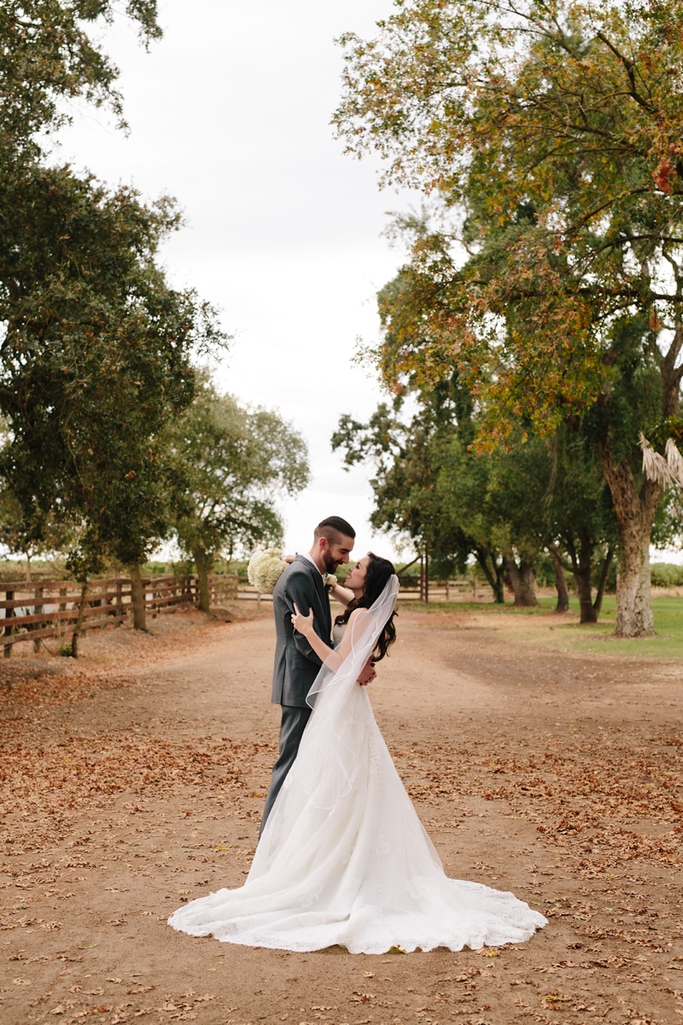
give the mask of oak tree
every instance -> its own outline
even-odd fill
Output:
[[[299,433],[277,413],[261,408],[244,408],[230,394],[220,394],[205,376],[190,407],[167,428],[165,437],[171,474],[175,532],[181,551],[195,562],[200,586],[200,609],[209,612],[210,597],[208,574],[216,556],[223,553],[230,559],[237,545],[248,549],[259,543],[278,543],[282,540],[283,525],[277,509],[278,496],[296,494],[306,486],[310,477],[306,444]]]
[[[346,35],[345,94],[335,120],[351,151],[378,150],[387,162],[386,179],[430,192],[440,210],[441,224],[413,232],[409,264],[382,312],[392,340],[378,352],[378,364],[390,385],[414,373],[432,379],[459,369],[487,404],[486,442],[505,442],[526,419],[536,432],[552,434],[561,423],[590,436],[610,492],[619,530],[616,634],[636,637],[654,630],[649,589],[649,543],[664,486],[642,475],[638,432],[680,412],[683,281],[683,4],[674,0],[653,0],[647,3],[515,0],[401,0],[370,41]]]

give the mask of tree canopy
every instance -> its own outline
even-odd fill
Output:
[[[4,327],[0,348],[0,403],[13,439],[4,452],[0,471],[20,502],[35,533],[55,510],[67,510],[87,523],[73,557],[87,574],[107,555],[129,565],[143,561],[151,546],[167,533],[155,438],[165,420],[191,402],[194,388],[193,349],[223,339],[210,308],[190,292],[181,293],[169,287],[153,261],[160,239],[177,225],[177,214],[168,200],[147,208],[129,188],[113,193],[89,179],[78,179],[67,168],[45,168],[33,162],[3,184],[7,202],[0,213],[0,322]]]
[[[109,0],[11,0],[0,9],[0,410],[8,426],[8,442],[0,454],[0,468],[13,544],[26,550],[46,544],[57,528],[68,551],[70,568],[83,583],[108,560],[128,565],[139,583],[139,565],[173,528],[167,469],[159,439],[165,424],[191,403],[195,388],[195,357],[227,343],[214,310],[190,289],[173,289],[158,262],[159,243],[180,225],[179,211],[168,197],[148,205],[130,186],[111,190],[90,175],[46,162],[48,138],[70,119],[67,104],[78,97],[98,107],[108,105],[123,128],[122,99],[116,88],[118,70],[101,47],[102,28],[122,13],[137,23],[143,44],[160,37],[155,0],[129,0],[123,8]]]
[[[195,562],[200,579],[201,607],[208,611],[208,572],[215,556],[223,552],[230,558],[237,545],[251,547],[257,543],[281,543],[283,527],[275,502],[281,493],[295,494],[306,486],[309,476],[307,448],[303,438],[274,411],[243,408],[232,395],[221,395],[205,377],[190,407],[168,426],[166,436],[177,541],[184,553]]]
[[[545,550],[563,579],[565,569],[574,575],[583,623],[596,621],[617,534],[609,492],[596,459],[586,441],[564,426],[549,438],[518,436],[490,452],[477,453],[472,443],[481,413],[457,375],[431,389],[409,389],[411,414],[406,418],[406,392],[392,404],[382,403],[366,425],[343,416],[331,444],[345,451],[345,464],[371,463],[375,507],[370,521],[427,551],[434,571],[448,574],[473,557],[491,586],[496,602],[504,601],[504,578],[510,582],[518,605],[537,605],[533,577]],[[594,601],[591,583],[602,570]]]
[[[128,0],[124,8],[110,0],[5,0],[0,7],[0,151],[6,158],[10,152],[39,151],[36,134],[60,128],[69,118],[64,102],[81,97],[98,107],[109,105],[120,123],[124,127],[122,100],[115,86],[118,70],[92,36],[122,11],[138,25],[140,37],[145,45],[162,35],[157,19],[157,0]]]
[[[612,495],[620,535],[617,632],[628,635],[652,632],[647,546],[663,487],[641,474],[638,434],[679,413],[683,287],[683,37],[680,31],[683,5],[669,0],[648,3],[498,2],[482,4],[469,0],[402,0],[371,41],[345,36],[345,93],[335,121],[351,152],[378,150],[387,162],[386,179],[423,189],[436,202],[436,219],[404,219],[411,259],[380,299],[386,337],[377,354],[378,368],[392,388],[409,379],[433,381],[458,369],[486,411],[481,432],[482,444],[503,443],[518,431],[550,434],[564,424],[591,439]]]

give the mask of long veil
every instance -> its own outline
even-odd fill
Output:
[[[376,646],[383,629],[395,609],[399,587],[398,577],[393,573],[380,595],[369,609],[361,609],[351,617],[343,639],[328,660],[321,668],[312,686],[307,699],[313,711],[304,735],[297,760],[284,783],[262,834],[254,864],[258,873],[279,847],[291,826],[291,818],[295,805],[304,800],[309,812],[315,808],[328,814],[353,787],[361,768],[355,753],[353,731],[349,731],[349,717],[355,713],[354,692],[359,690],[358,677]]]
[[[308,694],[307,701],[311,708],[315,708],[319,702],[320,695],[326,690],[356,681],[375,647],[384,627],[395,609],[399,587],[398,577],[392,573],[380,595],[369,609],[362,609],[355,615],[351,617],[344,640],[338,645],[334,656],[329,660],[329,664],[323,664]],[[341,665],[336,666],[339,659],[339,650],[343,645],[344,656]]]

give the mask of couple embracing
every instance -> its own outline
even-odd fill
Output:
[[[455,950],[525,941],[547,920],[509,893],[445,876],[440,860],[407,795],[373,715],[367,684],[376,677],[375,662],[382,660],[395,637],[394,616],[399,583],[391,563],[369,552],[351,569],[343,587],[332,581],[331,595],[345,608],[332,625],[326,576],[348,561],[356,537],[352,527],[340,517],[329,517],[316,527],[310,553],[296,556],[279,579],[272,594],[277,637],[272,699],[282,706],[280,746],[265,807],[258,847],[245,886],[235,890],[222,889],[179,908],[168,924],[191,935],[211,935],[226,942],[307,952],[338,944],[355,953],[383,953],[395,946],[407,951],[445,947]]]

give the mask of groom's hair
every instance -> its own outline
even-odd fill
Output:
[[[329,543],[339,543],[340,538],[343,536],[355,539],[356,534],[354,529],[347,521],[340,517],[336,516],[332,516],[325,519],[318,524],[314,531],[314,539],[317,540],[321,537],[325,537]]]

